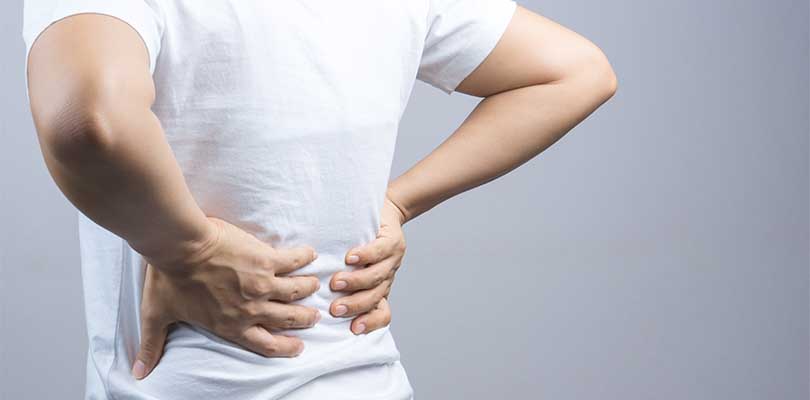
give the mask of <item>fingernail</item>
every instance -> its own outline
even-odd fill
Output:
[[[335,315],[339,316],[345,314],[348,310],[346,306],[344,305],[338,305],[335,310]]]
[[[366,328],[365,324],[361,323],[360,322],[357,326],[356,324],[355,334],[359,334],[364,332]]]
[[[320,321],[322,317],[320,312],[317,312],[316,315],[315,319],[315,323],[319,322]]]
[[[339,280],[335,282],[334,287],[337,290],[341,290],[346,288],[347,286],[347,282],[342,280]]]
[[[295,355],[299,355],[303,352],[304,348],[304,347],[303,343],[299,343],[297,347]]]
[[[318,254],[317,252],[313,250],[313,260],[318,258]]]
[[[359,261],[360,260],[359,256],[355,255],[350,255],[347,259],[347,263],[349,264],[353,264]]]
[[[144,363],[140,360],[136,360],[133,367],[132,372],[133,376],[137,379],[142,379],[145,375],[146,371],[146,367]]]

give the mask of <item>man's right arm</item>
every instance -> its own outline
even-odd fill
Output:
[[[57,185],[72,203],[95,222],[125,239],[139,253],[170,264],[177,257],[196,252],[213,238],[214,231],[192,197],[164,135],[160,123],[150,108],[156,94],[149,69],[149,56],[142,40],[131,27],[114,18],[95,14],[81,14],[57,22],[42,33],[31,49],[28,67],[31,108],[45,162]]]
[[[270,357],[296,357],[304,348],[299,338],[269,333],[274,329],[309,328],[321,318],[318,309],[289,303],[311,295],[320,287],[318,277],[285,275],[312,262],[317,255],[309,245],[277,250],[235,226],[204,214],[192,197],[158,120],[151,110],[155,91],[149,68],[149,55],[139,35],[125,23],[113,17],[90,13],[76,15],[58,21],[45,30],[31,48],[28,65],[29,93],[31,108],[45,162],[58,187],[77,208],[95,222],[124,239],[148,261],[141,305],[141,342],[132,373],[141,379],[154,368],[161,356],[169,324],[181,321],[201,326],[256,353]]]

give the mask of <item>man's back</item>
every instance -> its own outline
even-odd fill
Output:
[[[399,362],[399,354],[388,327],[357,336],[349,330],[350,319],[330,316],[329,305],[339,295],[328,288],[331,274],[348,268],[344,262],[346,250],[375,239],[389,174],[399,121],[417,76],[448,92],[479,64],[496,43],[515,9],[512,1],[414,1],[357,1],[346,3],[323,1],[272,2],[254,1],[126,1],[109,4],[98,1],[35,1],[26,3],[26,39],[30,48],[36,35],[55,19],[80,12],[96,12],[120,18],[137,30],[148,48],[156,95],[152,109],[158,117],[191,192],[205,214],[226,220],[276,247],[312,245],[320,257],[294,274],[319,276],[322,288],[297,303],[321,309],[322,320],[311,328],[277,332],[301,337],[307,349],[296,358],[266,358],[240,347],[198,327],[182,323],[170,333],[161,363],[145,380],[135,381],[129,373],[138,344],[139,309],[146,262],[127,242],[80,214],[83,273],[90,346],[88,365],[88,398],[179,398],[275,399],[323,375],[344,372],[367,380],[374,374],[388,378],[352,387],[344,377],[340,388],[309,384],[308,396],[330,393],[332,397],[409,399],[412,391]]]

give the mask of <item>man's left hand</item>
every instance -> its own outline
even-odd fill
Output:
[[[361,267],[353,271],[341,271],[334,274],[329,286],[333,291],[349,293],[348,295],[337,299],[330,305],[330,313],[337,317],[354,317],[350,327],[354,334],[367,333],[386,326],[390,323],[391,315],[388,298],[396,272],[400,266],[406,250],[404,234],[402,227],[405,217],[398,207],[386,195],[381,214],[381,225],[375,240],[367,244],[348,251],[345,258],[345,264]]]

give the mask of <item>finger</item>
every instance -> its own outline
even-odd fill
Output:
[[[356,334],[367,333],[384,327],[390,324],[391,318],[391,312],[389,304],[386,298],[382,298],[376,307],[370,311],[355,318],[352,322],[351,328],[352,332]]]
[[[313,262],[318,257],[316,252],[311,246],[300,246],[300,247],[277,249],[273,248],[272,251],[271,258],[273,261],[273,267],[276,274],[277,275],[285,274],[301,268]]]
[[[392,277],[399,261],[395,258],[391,257],[372,265],[352,271],[341,271],[334,274],[330,282],[331,290],[352,292],[364,289],[370,289],[380,285],[383,281]]]
[[[365,245],[352,249],[346,254],[345,263],[349,265],[364,265],[376,263],[395,254],[396,253],[397,241],[390,237],[386,236],[378,236],[375,240]]]
[[[168,330],[168,325],[151,318],[142,318],[140,347],[132,368],[132,375],[139,380],[145,378],[155,367],[162,356]]]
[[[304,346],[303,341],[296,337],[280,335],[273,335],[260,325],[253,325],[246,330],[236,342],[247,349],[265,357],[294,357],[300,354],[303,350]]]
[[[384,296],[392,282],[391,280],[385,280],[382,284],[372,289],[358,291],[350,295],[335,300],[330,307],[330,311],[334,316],[347,317],[358,315],[372,310]]]
[[[276,277],[272,279],[269,291],[269,295],[268,299],[286,302],[295,301],[306,297],[316,292],[320,287],[320,281],[317,277],[311,276],[289,276],[285,277]]]
[[[255,321],[267,328],[286,329],[309,328],[316,324],[321,318],[321,314],[317,309],[300,305],[288,304],[271,301],[267,301],[262,304],[261,309]]]

